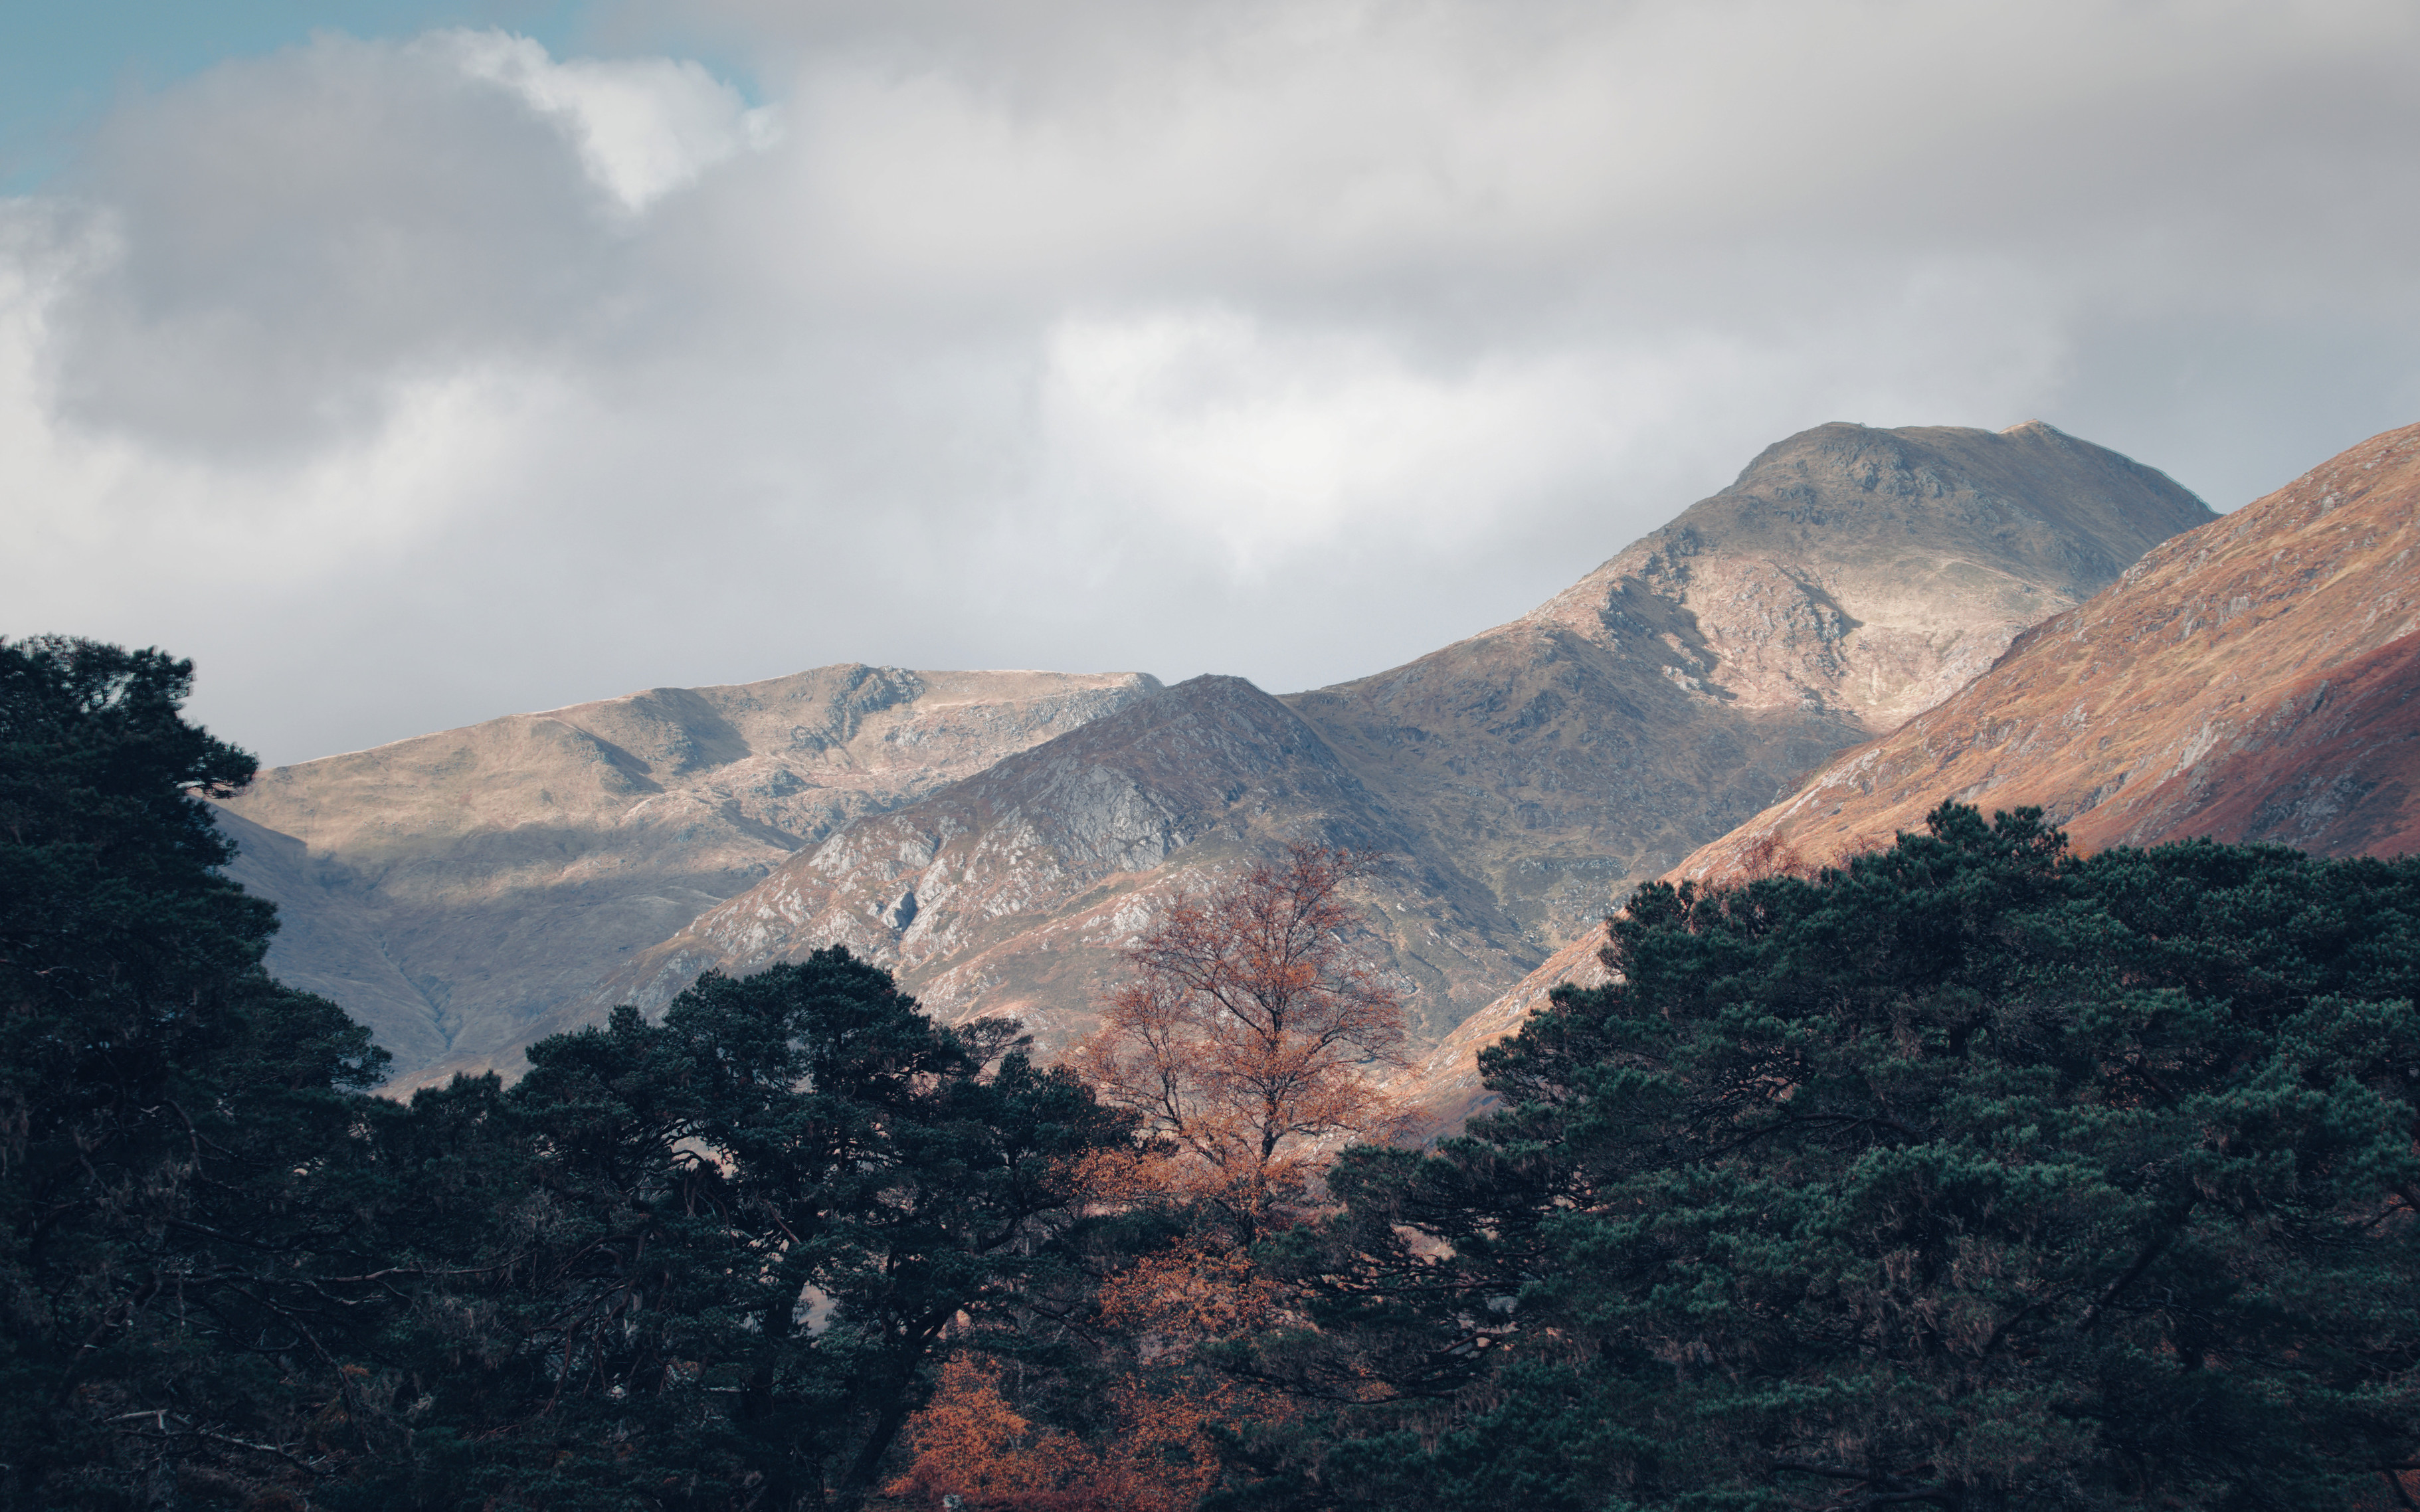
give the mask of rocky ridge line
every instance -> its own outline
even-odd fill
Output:
[[[2038,803],[2085,850],[2209,834],[2224,841],[2285,843],[2323,855],[2397,854],[2420,846],[2420,425],[2374,436],[2260,500],[2155,548],[2103,592],[2023,633],[1993,666],[1949,699],[1882,737],[1838,754],[1785,799],[1695,851],[1666,875],[1672,881],[1728,881],[1781,863],[1814,867],[1888,844],[1946,799],[1994,809]],[[1571,943],[1445,1039],[1400,1085],[1448,1128],[1486,1100],[1475,1070],[1478,1051],[1519,1027],[1559,984],[1604,981],[1596,930]]]
[[[1288,837],[1374,847],[1401,859],[1365,892],[1376,949],[1411,994],[1425,1038],[1460,1037],[1466,1019],[1600,917],[1611,896],[1767,803],[1791,779],[1959,673],[1962,658],[2003,646],[2036,607],[2073,603],[2123,569],[2134,551],[2211,514],[2160,474],[2037,424],[1999,433],[1938,427],[1891,432],[1836,424],[1769,447],[1730,489],[1699,504],[1529,616],[1371,678],[1275,700],[1235,678],[1202,678],[1017,756],[944,793],[841,833],[640,959],[581,1012],[593,1018],[616,993],[657,1006],[705,969],[742,973],[836,942],[899,971],[904,983],[944,1015],[1010,1011],[1039,1026],[1048,1048],[1081,1033],[1125,944],[1177,888],[1202,886]]]
[[[342,1002],[395,1053],[406,1083],[516,1061],[534,1026],[567,1003],[584,1002],[615,968],[847,823],[908,803],[1157,690],[1140,674],[932,672],[845,663],[752,684],[642,693],[487,723],[269,772],[223,806],[223,822],[242,847],[232,874],[279,905],[284,926],[268,961],[279,977]]]

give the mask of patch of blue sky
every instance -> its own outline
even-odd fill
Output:
[[[365,39],[399,39],[443,27],[495,27],[534,38],[558,56],[588,40],[592,6],[576,0],[0,0],[0,195],[36,191],[71,160],[78,142],[116,101],[130,95],[152,92],[230,59],[261,55],[308,41],[316,32],[338,32]]]

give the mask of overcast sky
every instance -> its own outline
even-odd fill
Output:
[[[0,30],[0,633],[55,631],[167,647],[199,662],[199,716],[275,763],[644,686],[752,680],[829,662],[1238,673],[1280,692],[1374,672],[1522,612],[1734,475],[1761,445],[1823,420],[2002,427],[2037,417],[2138,458],[2231,509],[2374,431],[2420,419],[2420,8],[2408,0],[1549,4],[1511,0],[596,5],[162,3],[13,8]]]

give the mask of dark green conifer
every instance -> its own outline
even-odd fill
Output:
[[[51,638],[0,644],[0,1502],[29,1507],[241,1504],[268,1486],[323,1474],[328,1461],[310,1407],[340,1395],[349,1318],[314,1279],[318,1255],[349,1222],[318,1202],[319,1172],[351,1145],[352,1089],[377,1081],[384,1058],[333,1004],[279,987],[259,967],[274,913],[217,873],[232,852],[195,795],[230,791],[251,778],[253,758],[181,720],[191,663],[81,641]]]
[[[1946,804],[1921,834],[1816,879],[1775,878],[1734,888],[1644,887],[1612,926],[1613,987],[1569,991],[1482,1064],[1504,1106],[1433,1153],[1355,1151],[1333,1176],[1344,1213],[1287,1250],[1319,1329],[1268,1340],[1239,1364],[1326,1401],[1312,1428],[1240,1434],[1229,1505],[1405,1508],[2210,1507],[2334,1508],[2406,1505],[2397,1474],[2420,1450],[2420,862],[2317,861],[2287,850],[2195,843],[2076,859],[2031,810],[1995,819]]]
[[[334,1004],[278,986],[260,967],[274,914],[219,873],[233,852],[198,799],[248,782],[254,760],[180,718],[192,667],[153,652],[49,639],[0,644],[0,1504],[27,1507],[853,1508],[923,1387],[925,1357],[942,1331],[1050,1276],[1087,1153],[1127,1140],[1132,1127],[1067,1074],[1035,1069],[1010,1024],[937,1025],[880,971],[834,949],[741,981],[707,976],[653,1023],[625,1007],[605,1025],[541,1042],[521,1083],[467,1077],[400,1104],[367,1095],[386,1059]]]
[[[360,1471],[331,1504],[366,1507],[856,1507],[875,1486],[884,1454],[923,1393],[926,1357],[953,1322],[1013,1301],[1062,1265],[1052,1239],[1076,1215],[1083,1157],[1128,1139],[1132,1126],[1065,1072],[1035,1069],[1005,1023],[939,1026],[881,971],[835,947],[741,980],[708,974],[651,1023],[626,1006],[604,1025],[540,1042],[527,1076],[507,1093],[491,1077],[422,1094],[386,1134],[393,1251],[425,1278],[386,1350],[405,1451]],[[469,1209],[476,1221],[438,1227],[415,1215]]]

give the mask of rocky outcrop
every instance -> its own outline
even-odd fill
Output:
[[[749,685],[660,690],[489,723],[269,772],[224,805],[226,828],[242,848],[231,871],[249,888],[279,903],[283,925],[269,963],[281,978],[334,998],[373,1027],[407,1083],[516,1060],[520,1045],[567,1004],[584,1003],[617,967],[849,822],[899,806],[1156,692],[1157,683],[1138,674],[967,673],[842,665]]]
[[[2244,509],[2158,547],[2102,595],[2027,631],[1994,667],[1947,702],[1882,738],[1838,756],[1792,796],[1687,858],[1675,876],[1717,880],[1738,874],[1753,848],[1784,845],[1812,865],[1887,843],[1947,798],[1991,809],[2038,804],[2085,850],[2209,834],[2229,842],[2275,841],[2323,854],[2397,853],[2420,842],[2420,425],[2375,436]]]

